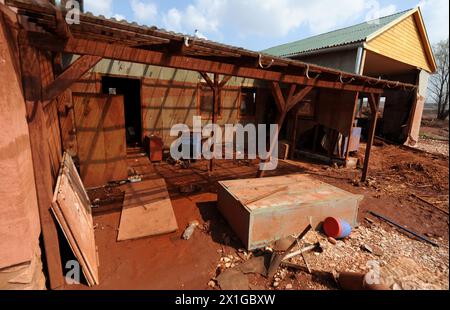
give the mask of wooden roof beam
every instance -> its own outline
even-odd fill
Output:
[[[309,79],[305,76],[285,73],[266,69],[244,67],[233,64],[170,54],[161,52],[138,49],[118,44],[109,44],[104,42],[82,39],[71,38],[67,40],[61,40],[50,35],[46,35],[41,33],[22,31],[18,37],[22,44],[28,44],[46,50],[76,54],[98,56],[105,58],[173,68],[214,73],[218,74],[263,80],[325,88],[337,89],[340,90],[381,94],[383,89],[365,85],[347,84],[336,82],[320,80],[320,77],[316,79]]]

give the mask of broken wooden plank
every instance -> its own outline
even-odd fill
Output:
[[[89,286],[99,285],[98,264],[98,259],[94,234],[94,228],[91,210],[91,205],[71,158],[66,152],[63,159],[52,204],[52,210],[72,250],[80,265]]]

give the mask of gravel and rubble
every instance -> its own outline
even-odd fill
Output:
[[[301,271],[281,267],[273,279],[267,279],[260,274],[254,284],[270,289],[308,289],[321,290],[338,289],[338,285],[327,279],[321,278],[321,273],[324,277],[335,276],[341,272],[349,272],[366,273],[372,270],[379,270],[382,284],[394,290],[449,290],[449,247],[443,239],[435,240],[441,246],[435,247],[413,239],[386,225],[375,222],[369,225],[356,227],[349,238],[342,240],[337,240],[335,245],[327,237],[320,232],[312,231],[305,237],[301,245],[320,243],[322,251],[308,252],[304,258],[300,255],[289,260],[290,263],[306,267],[305,259],[313,272],[309,276],[306,271]],[[218,266],[219,274],[229,269],[239,270],[239,265],[254,256],[244,251],[246,255],[243,260],[236,255],[230,255],[222,258]]]
[[[435,154],[440,154],[448,157],[449,155],[449,141],[447,141],[432,139],[424,138],[426,139],[421,139],[419,143],[414,147],[428,153]]]

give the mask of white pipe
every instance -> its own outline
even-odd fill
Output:
[[[360,46],[357,50],[357,54],[355,66],[355,74],[361,75],[362,74],[361,72],[364,49],[364,47]]]

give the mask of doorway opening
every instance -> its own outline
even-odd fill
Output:
[[[137,79],[120,78],[107,76],[102,76],[102,93],[112,95],[123,95],[124,99],[126,136],[127,146],[130,147],[141,147],[143,142],[142,139],[142,128],[141,105],[141,81]]]

